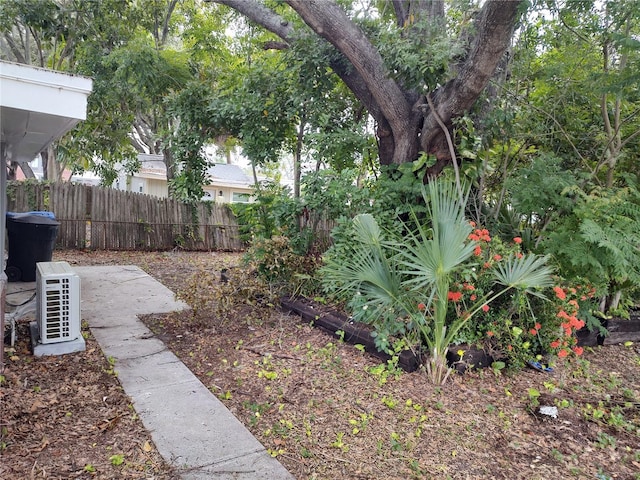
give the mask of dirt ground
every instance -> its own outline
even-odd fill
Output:
[[[265,303],[247,300],[247,304],[223,315],[213,306],[198,312],[146,317],[144,321],[297,479],[539,479],[562,478],[591,479],[640,479],[640,346],[636,344],[586,348],[583,358],[557,365],[551,374],[530,369],[509,373],[485,369],[454,376],[444,387],[431,386],[420,371],[409,374],[396,370],[357,348]],[[117,367],[105,359],[87,330],[87,352],[52,358],[34,358],[29,354],[24,331],[14,352],[8,352],[0,386],[1,438],[0,479],[132,478],[174,479],[176,474],[161,458],[117,381]],[[136,264],[173,290],[188,296],[195,285],[215,285],[223,268],[239,264],[239,254],[164,252],[54,252],[54,260],[66,260],[72,264]]]

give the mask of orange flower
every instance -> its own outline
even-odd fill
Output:
[[[555,292],[558,299],[563,300],[566,298],[566,294],[562,288],[558,286],[554,286],[556,287],[553,287],[554,292]]]
[[[475,301],[477,298],[478,297],[474,294],[473,293],[470,297],[471,302],[472,301]]]
[[[529,333],[532,335],[537,335],[538,331],[534,328],[533,328],[529,330]]]
[[[500,261],[502,259],[501,255],[497,254],[495,255],[494,255],[493,259],[496,261]]]
[[[515,257],[519,259],[523,258],[523,254],[520,252],[516,252],[515,256],[517,256]]]
[[[473,252],[475,256],[480,256],[482,254],[482,250],[480,246],[479,245],[475,247],[474,252]]]
[[[550,346],[553,348],[558,348],[560,345],[560,341],[558,340],[554,340],[556,341],[551,342]]]
[[[568,353],[569,352],[565,349],[563,349],[558,352],[558,356],[559,358],[563,358],[567,357]]]
[[[470,226],[474,228],[476,227],[476,223],[474,221],[470,221],[469,224]]]
[[[584,350],[583,348],[578,346],[574,346],[572,349],[577,356],[578,356],[582,355]]]
[[[488,331],[487,334],[488,337],[493,337],[495,335],[494,332],[490,331]]]
[[[485,313],[489,311],[490,307],[489,306],[485,304],[485,305],[482,306],[482,309]]]
[[[537,322],[536,322],[534,327],[536,330],[540,330],[541,328],[541,324]]]
[[[462,297],[462,293],[460,292],[453,292],[449,291],[448,294],[447,299],[452,301],[454,302],[458,302]]]
[[[516,244],[521,244],[522,242],[522,238],[520,237],[514,237],[513,240]]]
[[[426,305],[423,303],[419,303],[418,306],[418,310],[423,311],[426,309]]]

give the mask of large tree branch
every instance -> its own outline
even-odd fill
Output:
[[[225,5],[235,10],[245,16],[250,20],[262,26],[289,43],[293,27],[282,17],[260,3],[254,0],[204,0],[209,2],[213,2]]]
[[[22,64],[26,63],[25,57],[20,50],[20,49],[9,33],[4,33],[4,37],[11,51],[15,57],[17,62]]]
[[[294,29],[285,19],[254,0],[206,0],[225,5],[237,11],[245,16],[251,21],[261,26],[275,34],[290,45],[294,40],[293,35]],[[361,102],[378,122],[383,131],[389,130],[390,136],[390,128],[384,117],[380,107],[369,90],[360,73],[348,62],[343,57],[330,61],[330,66],[334,71]]]
[[[522,0],[489,0],[484,5],[480,12],[476,22],[476,32],[465,60],[461,66],[457,76],[435,92],[433,99],[437,114],[450,128],[452,119],[463,114],[469,110],[489,82],[498,64],[509,46],[520,8]],[[425,151],[432,151],[434,146],[439,144],[442,140],[435,115],[427,113],[422,130],[421,144]]]
[[[410,146],[403,146],[402,142],[415,142],[415,119],[405,93],[391,77],[378,50],[372,45],[362,30],[348,18],[344,11],[336,3],[327,1],[295,0],[285,0],[317,34],[328,41],[344,55],[359,74],[369,94],[377,105],[392,131],[395,144],[395,150],[399,155],[398,159],[394,154],[393,163],[408,161],[403,155]]]

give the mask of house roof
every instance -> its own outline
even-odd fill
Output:
[[[208,168],[207,174],[210,179],[210,184],[215,185],[244,186],[248,187],[252,186],[253,182],[251,178],[244,173],[240,167],[236,165],[220,163],[221,164],[215,164]],[[137,175],[141,177],[152,178],[162,178],[166,179],[166,167],[163,155],[151,154],[138,154],[138,159],[141,164],[141,168]]]
[[[218,180],[225,183],[229,183],[245,185],[252,184],[252,180],[245,174],[239,166],[230,164],[215,164],[207,170],[207,173],[212,180]]]

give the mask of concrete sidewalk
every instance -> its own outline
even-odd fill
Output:
[[[80,267],[76,266],[72,268],[81,278],[81,316],[89,325],[104,354],[115,359],[115,368],[125,392],[132,400],[135,410],[150,433],[160,454],[171,464],[178,468],[181,478],[185,480],[251,480],[255,479],[276,480],[294,479],[276,459],[270,456],[264,447],[192,373],[139,319],[138,315],[176,311],[187,308],[186,304],[174,301],[174,294],[168,289],[136,266],[100,266]]]

